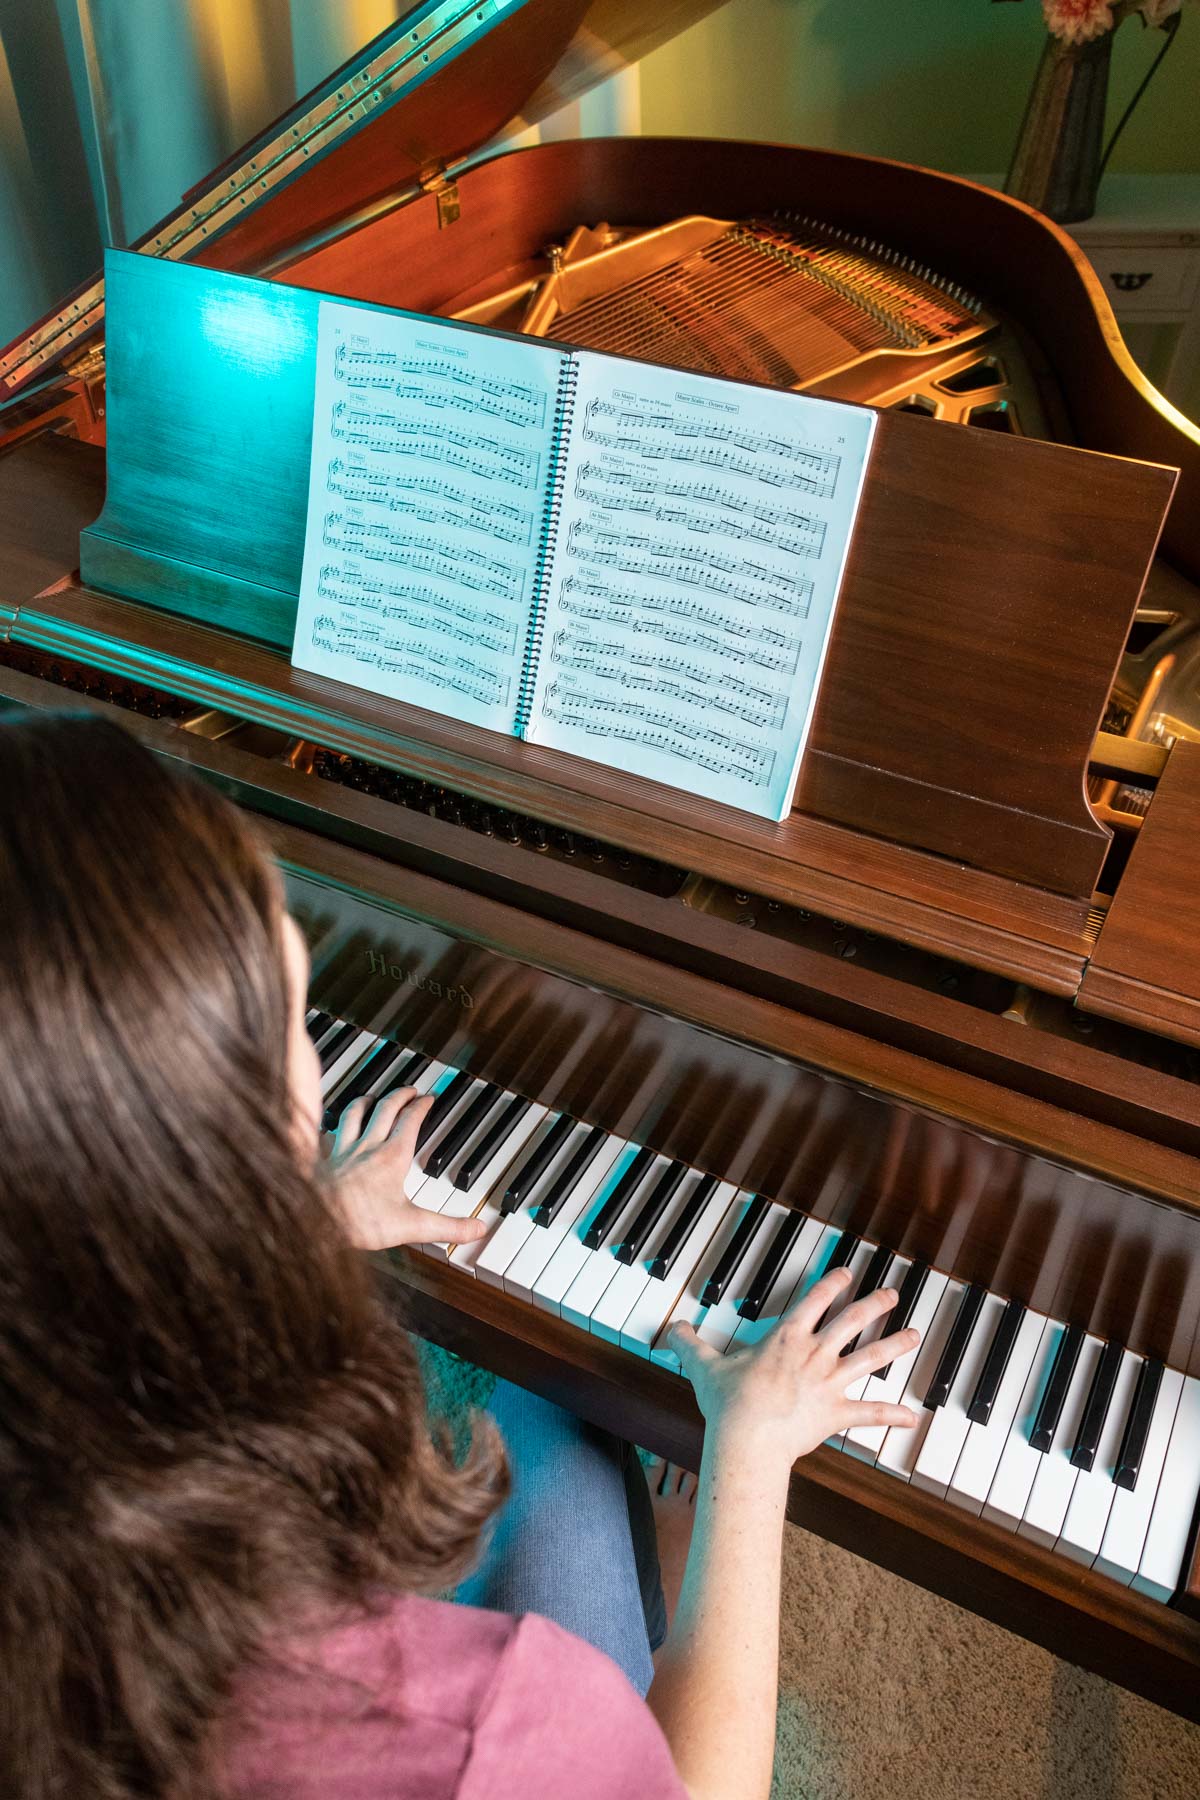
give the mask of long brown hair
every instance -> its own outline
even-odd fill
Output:
[[[415,1354],[340,1227],[326,1190],[298,1161],[290,1129],[280,883],[241,815],[211,790],[170,770],[109,721],[58,714],[0,722],[0,1792],[25,1800],[188,1800],[211,1793],[204,1744],[240,1669],[292,1623],[366,1604],[384,1590],[438,1591],[462,1573],[507,1480],[494,1439],[482,1433],[461,1469],[429,1434]]]

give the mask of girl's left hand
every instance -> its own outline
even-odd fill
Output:
[[[418,1131],[433,1101],[412,1088],[399,1088],[375,1103],[369,1122],[364,1125],[368,1101],[356,1100],[344,1111],[335,1136],[322,1141],[328,1146],[326,1170],[334,1184],[352,1242],[361,1249],[380,1250],[407,1244],[466,1244],[485,1236],[487,1227],[477,1219],[446,1218],[414,1203],[405,1192],[405,1182],[414,1161]]]

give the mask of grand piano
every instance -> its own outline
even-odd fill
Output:
[[[257,503],[270,468],[304,468],[304,418],[226,413],[221,388],[189,372],[193,324],[166,311],[106,346],[103,281],[90,282],[0,354],[0,700],[19,708],[112,707],[159,756],[194,769],[257,816],[313,948],[312,1015],[331,1124],[352,1096],[408,1079],[437,1094],[418,1200],[489,1219],[484,1249],[446,1259],[406,1253],[386,1271],[415,1329],[693,1467],[701,1421],[660,1337],[671,1316],[693,1317],[718,1347],[747,1341],[831,1261],[850,1262],[859,1291],[889,1280],[926,1339],[886,1384],[923,1413],[911,1438],[862,1432],[820,1449],[794,1472],[790,1512],[801,1524],[1181,1713],[1200,1719],[1200,1573],[1194,1545],[1200,1474],[1200,435],[1135,370],[1097,282],[1066,236],[1025,207],[964,181],[873,158],[745,142],[571,140],[491,155],[483,148],[512,121],[532,122],[706,9],[563,0],[449,0],[415,9],[199,186],[113,272],[187,263],[203,286],[263,277],[290,298],[323,292],[436,313],[874,405],[884,460],[838,621],[796,809],[779,827],[292,671],[288,657],[304,512]],[[282,352],[276,330],[225,337],[230,359],[263,369]],[[186,508],[172,484],[200,453]]]

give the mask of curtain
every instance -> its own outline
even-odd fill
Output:
[[[174,207],[186,190],[410,8],[403,0],[0,0],[0,346],[8,342],[99,266],[104,244],[128,245]],[[637,74],[630,69],[540,127],[542,137],[637,130]]]

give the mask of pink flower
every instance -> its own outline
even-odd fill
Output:
[[[1180,10],[1181,0],[1143,0],[1140,9],[1148,26],[1154,29],[1163,26],[1168,19]]]
[[[1048,30],[1055,36],[1068,43],[1082,43],[1102,35],[1113,27],[1113,0],[1043,0],[1043,10]]]

